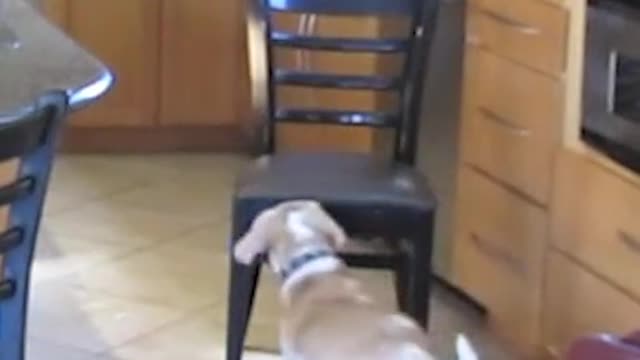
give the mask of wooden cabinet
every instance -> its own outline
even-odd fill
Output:
[[[508,0],[473,0],[469,2],[474,10],[469,12],[467,38],[471,41],[496,53],[525,65],[550,74],[559,75],[564,72],[565,67],[568,17],[566,10],[556,5],[537,0],[516,1]]]
[[[579,139],[581,84],[586,1],[544,0],[470,0],[468,9],[461,152],[454,236],[453,283],[487,308],[494,329],[529,358],[563,358],[568,345],[577,338],[595,333],[625,334],[640,328],[640,282],[636,276],[640,252],[640,178],[590,149]]]
[[[486,308],[495,330],[523,355],[535,357],[540,349],[540,321],[546,251],[548,243],[549,204],[552,196],[555,154],[559,150],[567,95],[564,81],[567,35],[567,9],[551,2],[539,0],[470,0],[468,4],[465,63],[459,168],[452,277],[453,283]]]
[[[42,0],[40,4],[43,12],[51,22],[59,26],[64,28],[66,27],[68,11],[67,2],[69,0]]]
[[[564,89],[563,84],[551,78],[528,69],[476,46],[469,46],[466,55],[466,111],[463,126],[463,156],[465,160],[520,191],[524,194],[540,204],[547,204],[549,200],[553,165],[553,155],[560,138],[560,125],[563,114]]]
[[[547,355],[558,360],[565,359],[564,355],[571,342],[580,337],[596,333],[608,333],[623,336],[640,328],[640,304],[639,299],[621,291],[598,275],[587,270],[564,255],[557,252],[551,252],[548,258],[543,317],[543,342]],[[630,269],[630,278],[632,272],[637,272],[637,267]]]
[[[43,6],[50,19],[66,29],[70,35],[101,58],[116,74],[116,82],[111,92],[97,105],[74,116],[65,141],[68,148],[79,150],[131,151],[136,150],[239,149],[250,145],[246,130],[250,123],[250,98],[245,29],[245,1],[173,0],[116,0],[99,2],[80,0],[43,0]],[[358,128],[293,124],[279,127],[278,147],[284,150],[306,148],[370,151],[381,137],[381,132]],[[279,57],[291,66],[303,66],[320,71],[374,73],[380,68],[380,57],[361,54],[340,55],[328,52],[289,51]],[[301,101],[309,106],[330,106],[335,108],[370,109],[380,103],[380,95],[374,92],[346,93],[338,89],[282,89],[280,98],[284,101]],[[362,36],[377,35],[381,24],[376,18],[364,19],[324,16],[318,16],[309,30],[317,33]],[[300,31],[302,16],[288,15],[280,22],[291,31]]]
[[[233,124],[242,119],[248,107],[245,68],[247,64],[243,55],[245,46],[244,25],[244,7],[242,1],[176,0],[162,1],[162,26],[161,69],[160,124],[173,126],[188,125],[201,125]]]
[[[65,140],[66,147],[75,150],[138,151],[208,149],[237,149],[247,145],[243,130],[248,113],[249,96],[244,29],[244,2],[214,2],[203,0],[120,0],[100,1],[68,0],[43,0],[44,11],[72,37],[99,57],[113,70],[116,80],[112,90],[99,104],[72,116]]]
[[[71,119],[73,126],[92,127],[96,128],[121,126],[128,127],[152,126],[156,121],[158,106],[157,90],[160,84],[158,80],[160,39],[159,34],[160,1],[156,0],[120,0],[100,1],[68,0],[67,30],[78,41],[104,61],[116,75],[116,80],[112,91],[107,94],[105,98],[89,109],[81,112]]]
[[[558,161],[556,196],[554,200],[553,244],[562,251],[571,255],[591,268],[595,269],[615,285],[640,298],[640,277],[630,275],[636,272],[640,263],[640,187],[617,176],[597,164],[571,152],[563,152]]]
[[[491,321],[495,330],[528,353],[533,353],[538,339],[541,291],[542,269],[545,246],[541,239],[546,238],[547,226],[547,217],[543,210],[533,205],[470,168],[463,168],[460,173],[458,212],[458,222],[455,234],[454,282],[491,311]]]
[[[640,282],[637,276],[640,253],[640,181],[613,171],[589,153],[581,153],[565,150],[558,155],[554,201],[552,205],[551,236],[552,247],[547,258],[546,279],[543,310],[543,336],[544,346],[548,353],[560,359],[571,341],[580,336],[593,333],[610,333],[622,336],[640,328]]]

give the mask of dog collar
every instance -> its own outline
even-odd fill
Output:
[[[309,263],[318,259],[329,257],[335,257],[335,253],[333,251],[325,249],[322,249],[310,252],[306,252],[293,258],[288,265],[280,271],[280,275],[283,280],[287,280],[291,275],[304,266]]]

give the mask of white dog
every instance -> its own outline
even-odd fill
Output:
[[[389,313],[377,305],[371,295],[364,291],[360,283],[347,274],[345,265],[336,254],[335,250],[346,244],[347,238],[344,231],[323,209],[318,203],[311,201],[291,201],[265,211],[257,217],[248,233],[238,242],[234,250],[236,260],[245,264],[251,264],[259,254],[266,252],[272,269],[282,276],[281,301],[283,308],[283,316],[281,324],[281,349],[285,360],[434,360],[426,345],[427,335],[413,320],[399,313]],[[478,359],[469,343],[463,336],[459,336],[456,344],[459,360],[474,360]]]

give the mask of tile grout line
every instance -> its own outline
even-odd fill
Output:
[[[107,192],[101,195],[94,196],[86,199],[81,203],[77,204],[71,204],[60,209],[55,211],[55,214],[46,214],[46,201],[45,204],[45,211],[43,217],[45,220],[49,218],[54,219],[62,214],[68,214],[74,210],[78,210],[83,207],[97,203],[105,200],[114,196],[125,194],[136,190],[142,188],[151,182],[146,181],[143,182],[113,190],[114,191]],[[47,197],[47,201],[50,196],[48,192]]]
[[[27,335],[27,343],[31,339],[56,346],[61,348],[65,348],[71,350],[84,353],[89,354],[93,356],[97,356],[95,353],[87,349],[78,346],[74,344],[62,343],[56,340],[48,339],[35,335]],[[33,359],[36,360],[41,360],[39,359]]]
[[[186,310],[183,315],[178,318],[166,323],[153,328],[148,331],[144,333],[139,334],[125,341],[121,344],[115,346],[110,349],[94,354],[99,357],[110,356],[114,353],[113,352],[132,344],[150,335],[172,327],[192,318],[192,317],[203,311],[208,309],[209,307],[219,305],[217,302],[211,303],[197,307],[191,310]],[[133,359],[123,359],[121,360],[135,360]]]

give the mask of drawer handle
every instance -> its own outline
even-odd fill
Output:
[[[490,110],[483,107],[479,109],[483,115],[488,119],[501,126],[505,128],[512,133],[518,136],[522,137],[526,137],[530,135],[530,130],[524,128],[517,125],[501,116]]]
[[[640,254],[640,240],[627,232],[619,229],[618,233],[618,237],[622,243],[624,243],[628,248],[634,252]]]
[[[482,43],[480,39],[477,35],[469,33],[465,37],[465,43],[468,45],[477,47],[481,46]]]
[[[500,14],[493,11],[487,10],[483,10],[482,13],[496,21],[502,24],[512,28],[519,32],[523,34],[530,35],[539,35],[541,31],[537,28],[523,23],[519,21],[512,19]]]
[[[471,236],[472,241],[478,250],[487,256],[495,260],[507,265],[512,271],[524,277],[525,273],[524,266],[512,256],[504,251],[500,249],[486,241],[484,241],[481,237],[474,233],[472,233]]]

